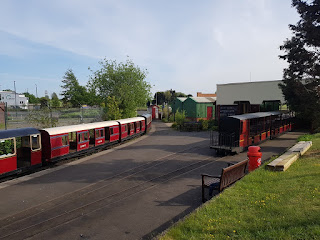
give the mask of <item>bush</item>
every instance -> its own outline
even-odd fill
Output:
[[[173,123],[171,127],[175,129],[178,127],[177,123]]]
[[[207,120],[202,120],[201,122],[202,130],[206,130],[204,131],[208,130],[209,126],[209,121]]]
[[[185,111],[177,111],[175,115],[175,121],[177,124],[177,125],[181,126],[185,123],[186,119]]]

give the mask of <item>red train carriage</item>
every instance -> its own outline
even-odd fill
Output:
[[[70,155],[72,154],[76,154],[81,151],[98,148],[109,144],[115,143],[119,141],[119,126],[118,122],[114,121],[106,121],[104,122],[92,123],[68,126],[49,128],[41,130],[43,150],[43,161],[55,161]]]
[[[141,117],[134,117],[136,118],[132,118],[117,120],[118,124],[119,122],[121,134],[120,139],[122,141],[129,139],[137,135],[143,134],[145,130],[145,118]]]
[[[0,176],[23,172],[33,167],[38,166],[42,164],[41,157],[41,138],[39,130],[32,128],[23,128],[19,129],[6,130],[0,131]]]
[[[152,115],[147,113],[142,115],[141,115],[144,119],[145,117],[146,131],[146,132],[150,130],[151,129]]]
[[[262,141],[275,137],[280,134],[292,129],[292,113],[286,112],[277,111],[273,112],[261,112],[245,114],[239,115],[229,116],[220,120],[219,127],[219,134],[211,133],[210,141],[210,147],[217,150],[218,153],[223,152],[223,153],[230,152],[240,152],[244,150],[250,145],[257,144]]]

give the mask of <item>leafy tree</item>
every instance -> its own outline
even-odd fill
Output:
[[[107,120],[112,120],[121,119],[122,117],[122,111],[119,107],[119,104],[116,99],[115,96],[108,96],[107,99],[107,104],[105,108],[104,109],[105,116],[103,118]]]
[[[99,62],[102,68],[92,73],[88,86],[91,92],[95,92],[98,97],[98,103],[108,103],[108,97],[114,97],[117,104],[122,113],[122,117],[131,117],[136,116],[136,107],[145,105],[150,98],[150,84],[145,81],[147,75],[146,71],[142,70],[129,59],[124,63],[104,59],[104,60]]]
[[[66,106],[67,102],[71,103],[72,107],[78,107],[84,104],[87,104],[88,94],[86,88],[80,85],[72,70],[73,69],[68,69],[65,73],[65,74],[62,81],[63,85],[60,86],[64,89],[61,94],[63,96],[62,100]]]
[[[157,105],[162,105],[165,101],[165,97],[164,92],[157,92],[156,94],[155,92],[154,98],[155,100],[152,102],[159,104]]]
[[[292,0],[292,6],[296,8],[300,16],[300,19],[296,25],[289,25],[289,27],[293,33],[292,39],[287,39],[281,47],[279,48],[286,53],[279,58],[286,60],[290,65],[284,71],[284,82],[280,86],[287,101],[291,109],[295,111],[297,115],[310,124],[312,130],[320,129],[320,105],[319,96],[320,74],[320,4],[319,0],[308,1],[298,0]]]
[[[40,103],[39,97],[38,99],[35,95],[34,95],[27,92],[24,92],[26,93],[22,93],[27,97],[28,97],[30,105],[31,104],[35,104]]]
[[[46,97],[42,97],[39,99],[40,103],[40,108],[47,108],[49,105],[49,101]]]
[[[56,93],[54,91],[51,96],[51,104],[53,108],[61,107],[60,106],[60,101]]]

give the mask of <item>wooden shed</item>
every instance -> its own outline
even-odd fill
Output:
[[[215,115],[215,106],[216,98],[214,97],[188,97],[183,103],[183,110],[185,110],[187,118],[193,121],[197,121],[201,119],[210,120],[210,119],[214,119]]]

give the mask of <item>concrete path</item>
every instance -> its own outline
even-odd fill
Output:
[[[240,161],[246,158],[246,152],[230,157],[218,158],[209,146],[209,132],[181,132],[173,131],[161,122],[154,122],[155,132],[113,149],[96,154],[89,157],[11,181],[0,184],[0,239],[141,239],[150,239],[201,205],[201,173],[219,174],[228,161]],[[301,133],[287,133],[276,139],[262,144],[263,160],[283,152],[294,144]]]

